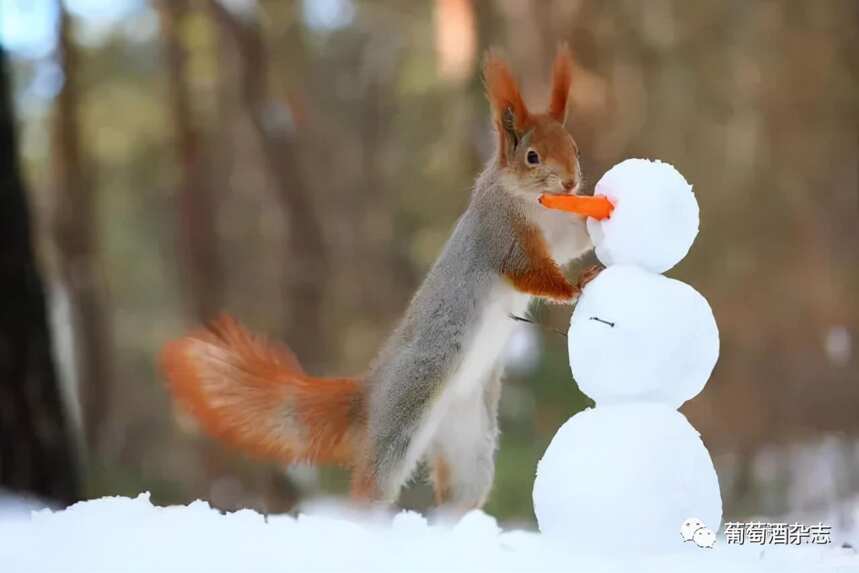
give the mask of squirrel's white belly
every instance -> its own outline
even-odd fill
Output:
[[[450,393],[452,398],[457,399],[469,398],[481,392],[489,376],[493,373],[517,323],[510,315],[522,316],[526,311],[532,296],[517,291],[503,279],[499,279],[497,284],[469,338],[464,345],[462,362],[445,386],[445,394]]]
[[[487,297],[488,303],[482,311],[477,325],[464,345],[462,362],[444,384],[441,395],[432,406],[414,436],[408,452],[405,467],[411,468],[418,459],[423,456],[433,438],[448,418],[462,434],[460,438],[467,440],[472,439],[467,434],[481,432],[482,419],[474,414],[474,405],[483,405],[483,391],[495,370],[516,325],[510,314],[521,316],[525,313],[532,297],[516,290],[503,279],[499,279],[494,291]]]

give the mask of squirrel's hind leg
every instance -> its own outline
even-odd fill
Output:
[[[461,513],[480,507],[486,502],[494,480],[494,458],[498,436],[497,413],[501,390],[500,369],[495,369],[482,391],[482,396],[466,401],[457,402],[451,408],[434,437],[428,456],[428,461],[431,467],[436,503],[444,510]]]
[[[392,386],[384,395],[384,399],[371,410],[367,446],[356,467],[353,471],[352,490],[353,498],[390,503],[395,502],[404,483],[409,479],[419,462],[425,455],[435,429],[439,423],[440,410],[437,406],[439,395],[438,389],[440,376],[431,374],[423,384],[407,385],[408,391],[403,391],[402,386]]]
[[[353,470],[351,488],[351,496],[355,501],[380,502],[387,504],[393,504],[396,500],[403,484],[407,481],[417,464],[416,456],[408,454],[411,448],[413,431],[406,430],[389,437],[392,439],[382,444],[376,444],[368,450],[367,456]]]

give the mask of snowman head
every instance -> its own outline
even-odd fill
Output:
[[[664,162],[641,159],[628,159],[611,168],[596,184],[594,196],[607,198],[614,206],[610,216],[604,219],[588,218],[587,227],[595,248],[596,255],[604,265],[625,264],[637,265],[655,273],[663,273],[678,263],[687,253],[698,233],[699,221],[699,208],[691,186],[673,166]]]
[[[700,392],[710,375],[718,357],[719,342],[717,327],[708,303],[695,289],[685,283],[643,270],[637,266],[616,265],[608,268],[589,284],[580,298],[572,316],[569,332],[569,356],[572,373],[581,390],[599,405],[636,401],[665,403],[677,407]]]
[[[595,248],[596,255],[604,265],[625,264],[637,265],[655,273],[662,273],[674,266],[686,255],[698,232],[699,222],[699,207],[691,186],[673,166],[664,162],[641,159],[628,159],[614,166],[597,182],[593,196],[542,195],[539,203],[548,208],[572,212],[587,217],[587,228]]]

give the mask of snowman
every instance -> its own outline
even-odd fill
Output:
[[[538,465],[533,494],[534,508],[541,533],[580,550],[622,550],[652,552],[680,550],[686,537],[700,546],[712,546],[722,518],[721,496],[712,460],[698,433],[676,409],[701,391],[717,362],[719,343],[717,326],[707,300],[689,285],[661,275],[685,257],[698,231],[699,209],[692,189],[680,173],[666,163],[631,158],[613,167],[597,182],[594,197],[545,197],[543,205],[592,215],[586,223],[598,258],[607,268],[585,287],[572,315],[568,339],[571,371],[581,390],[595,401],[597,406],[574,415],[557,432]]]

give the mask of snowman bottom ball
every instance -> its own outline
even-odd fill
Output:
[[[681,525],[690,518],[698,518],[712,531],[718,531],[723,513],[718,481],[712,461],[697,432],[680,412],[661,404],[634,403],[599,407],[581,412],[569,419],[555,435],[539,464],[533,492],[534,508],[541,533],[580,550],[597,550],[652,552],[682,550]]]

